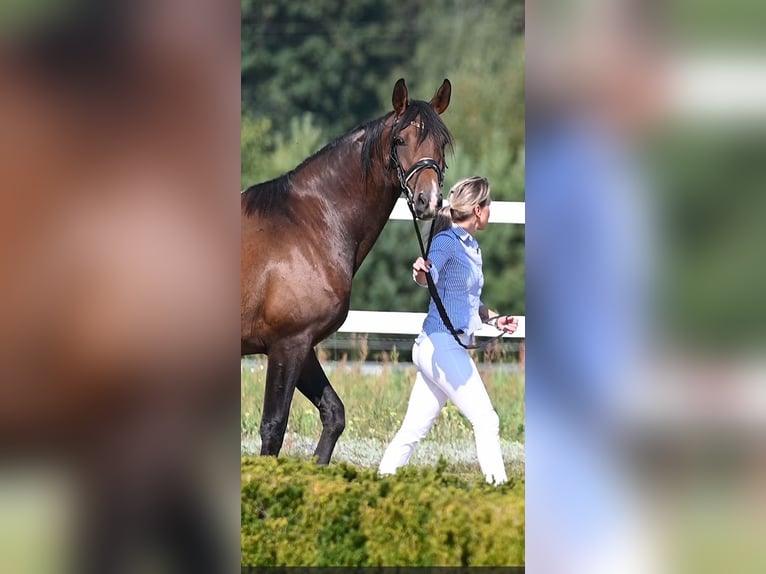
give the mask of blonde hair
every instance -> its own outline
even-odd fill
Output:
[[[449,204],[441,209],[436,215],[432,224],[434,235],[450,227],[451,223],[463,221],[471,217],[475,206],[485,206],[489,200],[490,188],[488,180],[480,176],[473,176],[461,180],[454,184],[450,191],[448,200]]]

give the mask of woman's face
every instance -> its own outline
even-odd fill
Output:
[[[486,229],[489,221],[490,214],[490,210],[491,198],[488,197],[485,205],[476,207],[477,211],[476,213],[478,220],[477,229],[482,230]]]

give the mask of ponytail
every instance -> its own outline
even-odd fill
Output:
[[[443,207],[438,211],[431,224],[431,229],[428,234],[432,237],[438,233],[447,229],[451,226],[453,220],[452,218],[450,205]]]

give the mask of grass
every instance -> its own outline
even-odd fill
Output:
[[[346,428],[334,451],[333,462],[347,462],[366,468],[376,468],[388,443],[397,431],[405,413],[416,371],[412,363],[399,363],[394,352],[372,372],[363,361],[365,355],[363,349],[356,361],[341,360],[325,367],[334,388],[344,403],[346,411]],[[509,476],[524,476],[524,375],[512,369],[513,364],[495,361],[477,363],[500,421],[501,443]],[[440,458],[445,458],[450,471],[467,475],[477,475],[479,470],[471,426],[452,403],[448,403],[429,434],[416,450],[411,465],[436,465]],[[256,454],[260,448],[259,428],[261,417],[266,368],[266,357],[259,356],[243,361],[241,384],[241,443],[243,455]],[[321,423],[315,407],[297,391],[292,403],[282,455],[310,459],[321,431]]]

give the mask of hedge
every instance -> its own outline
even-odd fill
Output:
[[[395,476],[378,477],[374,470],[363,470],[344,463],[322,467],[309,462],[283,458],[257,457],[242,459],[241,560],[243,566],[518,566],[524,565],[524,484],[521,480],[496,487],[479,482],[472,482],[445,472],[446,464],[440,463],[436,468],[406,467]]]

